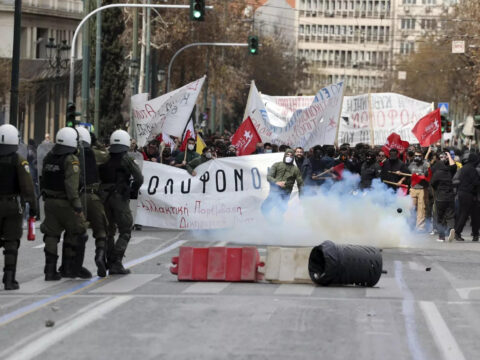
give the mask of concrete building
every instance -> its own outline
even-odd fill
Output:
[[[83,16],[83,0],[22,0],[22,9],[21,55],[20,72],[19,127],[25,142],[32,137],[37,143],[44,139],[45,133],[53,134],[65,124],[65,110],[67,101],[68,85],[68,70],[64,68],[54,68],[51,57],[55,57],[55,52],[51,53],[46,46],[50,38],[59,45],[63,40],[67,44],[71,44],[74,31]],[[0,58],[11,59],[13,44],[14,9],[14,0],[0,0]],[[9,122],[9,92],[1,89],[0,118],[0,123]],[[77,42],[77,53],[81,59],[81,36]],[[69,58],[69,51],[63,51],[63,56]]]
[[[303,93],[312,93],[324,85],[344,80],[346,84],[346,95],[351,95],[370,92],[389,91],[392,77],[396,76],[395,64],[399,56],[407,55],[416,50],[418,39],[429,31],[438,30],[441,25],[440,18],[456,0],[296,0],[297,20],[296,26],[297,54],[309,61],[310,67],[304,70],[310,74],[307,82],[301,85]]]
[[[261,37],[265,35],[278,36],[283,40],[295,46],[296,39],[295,35],[296,21],[296,17],[295,0],[263,0],[258,3],[262,4],[256,9],[254,16],[254,25],[255,31]]]

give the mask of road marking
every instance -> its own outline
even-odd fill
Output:
[[[477,300],[480,298],[480,294],[478,294],[475,296],[470,296],[470,294],[473,290],[473,292],[480,290],[480,287],[476,286],[476,287],[459,288],[455,288],[455,289],[460,297],[465,300]]]
[[[425,271],[426,267],[423,265],[416,262],[410,261],[407,263],[409,264],[409,268],[414,271]]]
[[[421,360],[426,359],[423,349],[422,349],[417,328],[415,313],[415,299],[413,294],[410,289],[409,289],[403,276],[403,265],[401,261],[394,261],[395,271],[395,279],[399,288],[403,294],[402,309],[402,314],[404,319],[408,346],[411,355],[414,360]]]
[[[427,322],[428,327],[435,341],[445,360],[464,360],[465,358],[459,346],[440,313],[437,307],[433,302],[425,301],[420,301],[419,305]]]
[[[43,276],[38,277],[32,280],[21,284],[20,289],[14,293],[33,294],[47,289],[58,285],[65,282],[70,279],[63,278],[57,281],[45,281]]]
[[[366,298],[403,298],[404,295],[397,282],[394,278],[381,277],[377,285],[373,288],[366,288]]]
[[[117,296],[90,310],[65,324],[55,328],[46,334],[31,342],[27,345],[8,358],[6,360],[28,360],[36,357],[60,341],[71,335],[77,331],[85,327],[122,305],[134,298],[130,296]]]
[[[44,243],[33,247],[35,249],[40,249],[45,247],[45,244]]]
[[[1,316],[0,317],[0,327],[39,309],[51,303],[72,295],[106,279],[106,278],[93,277],[93,278],[79,284],[66,290],[23,307]],[[181,240],[174,243],[167,247],[126,263],[124,266],[128,268],[147,261],[155,257],[168,252],[184,244],[187,241]],[[180,233],[171,240],[176,240],[182,234]]]
[[[121,277],[95,289],[90,291],[90,293],[126,293],[134,290],[155,279],[161,276],[160,274],[129,274],[129,275]]]
[[[310,296],[313,292],[315,288],[315,286],[313,285],[299,284],[282,284],[275,290],[274,294],[277,295],[291,295]]]
[[[190,286],[181,293],[189,293],[212,294],[217,294],[224,290],[224,289],[230,285],[230,283],[228,282],[197,282]]]

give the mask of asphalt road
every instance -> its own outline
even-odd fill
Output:
[[[180,245],[207,246],[224,245],[196,237],[187,232],[150,230],[134,231],[125,262],[132,270],[132,275],[80,280],[43,281],[44,260],[42,241],[22,242],[17,278],[21,287],[18,291],[0,291],[0,359],[7,359],[327,359],[477,359],[480,348],[480,243],[437,243],[432,236],[417,249],[385,249],[383,253],[384,269],[388,270],[375,288],[343,287],[324,288],[311,285],[256,283],[205,283],[179,282],[169,271],[170,258],[177,255]],[[86,266],[95,271],[93,241],[89,239]],[[259,247],[261,254],[265,254],[265,247]]]

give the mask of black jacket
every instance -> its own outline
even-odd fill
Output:
[[[459,179],[458,191],[467,193],[475,195],[479,192],[480,184],[480,177],[476,170],[476,168],[478,161],[476,154],[472,153],[469,155],[468,162],[462,168],[461,173]]]
[[[452,165],[446,165],[441,161],[437,161],[432,167],[432,176],[430,184],[434,190],[434,196],[436,201],[454,201],[455,197],[454,188],[452,181],[452,179],[456,172],[457,168],[456,164]]]

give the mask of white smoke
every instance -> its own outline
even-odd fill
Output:
[[[358,191],[359,176],[351,174],[345,171],[343,175],[343,181],[333,182],[329,181],[320,187],[316,187],[317,194],[299,198],[293,193],[286,212],[282,215],[273,211],[268,218],[263,217],[251,226],[243,226],[227,230],[208,232],[210,240],[227,241],[231,243],[276,246],[316,246],[326,240],[330,240],[336,243],[365,245],[383,248],[415,246],[420,241],[411,230],[408,221],[412,215],[413,205],[410,197],[396,194],[393,190],[388,188],[376,178],[373,182],[372,188],[367,191]],[[203,239],[206,232],[202,232]]]

